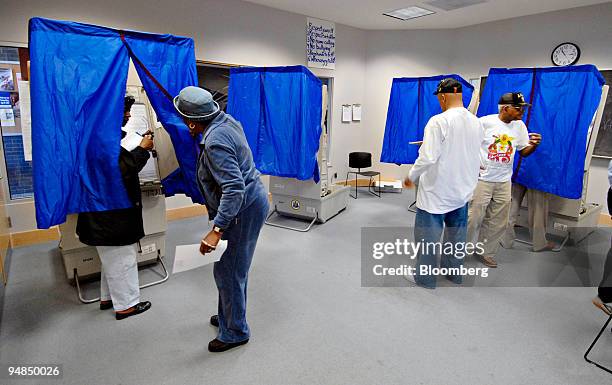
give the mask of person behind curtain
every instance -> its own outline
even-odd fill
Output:
[[[209,352],[222,352],[247,343],[250,337],[250,331],[246,318],[247,292],[248,274],[260,231],[268,213],[269,205],[266,191],[260,179],[260,173],[256,170],[251,152],[241,124],[232,117],[221,110],[209,92],[201,88],[191,86],[183,89],[174,100],[175,107],[186,123],[192,136],[198,138],[202,135],[200,142],[200,153],[197,166],[197,182],[204,199],[213,227],[202,239],[200,249],[202,254],[214,251],[220,239],[225,239],[229,242],[220,260],[214,264],[213,272],[219,295],[218,314],[211,317],[210,323],[219,328],[217,337],[208,344]]]
[[[604,266],[604,270],[602,279],[598,288],[598,296],[592,300],[594,305],[602,310],[608,315],[612,315],[612,237],[611,240],[611,244]],[[612,220],[612,159],[608,166],[608,172],[609,188],[607,198],[608,212]]]
[[[555,243],[548,240],[546,236],[548,223],[549,203],[550,194],[543,191],[528,188],[518,183],[513,183],[511,193],[511,205],[508,224],[500,243],[502,247],[509,249],[513,247],[516,236],[514,228],[518,219],[522,202],[525,196],[527,196],[528,208],[528,221],[529,229],[532,240],[532,251],[536,252],[549,251],[553,251],[557,247]]]
[[[493,268],[498,267],[495,258],[499,244],[508,224],[511,201],[512,177],[515,152],[519,152],[524,157],[531,155],[535,151],[541,140],[541,135],[536,133],[528,134],[527,128],[521,119],[525,108],[530,105],[521,93],[504,93],[499,100],[499,114],[488,115],[480,118],[486,136],[481,146],[481,161],[483,166],[480,172],[479,179],[473,198],[469,205],[468,224],[468,241],[473,242],[481,242],[484,253],[476,256],[487,266]]]
[[[454,249],[465,246],[467,235],[467,205],[477,184],[480,165],[479,149],[483,140],[484,134],[482,126],[478,119],[464,107],[462,99],[462,84],[455,79],[447,78],[440,82],[435,92],[443,112],[430,118],[424,130],[424,139],[419,151],[419,155],[403,184],[410,189],[418,179],[417,208],[414,231],[415,242],[430,243],[439,243],[444,232],[444,244],[451,243]],[[421,267],[429,268],[438,266],[436,252],[430,248],[421,247],[417,256],[418,260],[414,280],[418,286],[432,289],[436,288],[436,277],[427,273],[421,274]],[[442,252],[440,268],[461,268],[464,259]],[[462,275],[449,275],[445,277],[457,284],[461,284],[463,279]],[[450,248],[444,247],[444,252]]]
[[[143,169],[147,162],[154,145],[151,135],[147,134],[142,139],[139,145],[128,151],[123,142],[120,150],[119,163],[123,183],[132,206],[128,208],[96,212],[87,212],[79,214],[77,222],[76,232],[82,243],[96,247],[101,263],[101,293],[100,310],[114,308],[116,320],[120,320],[149,310],[152,304],[148,301],[141,302],[139,284],[137,262],[137,242],[145,236],[144,231],[140,185],[138,173]],[[130,110],[135,101],[134,97],[126,96],[124,102],[124,115],[122,126],[126,125],[131,116]],[[126,131],[121,133],[125,137]]]

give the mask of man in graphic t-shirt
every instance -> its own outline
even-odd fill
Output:
[[[541,135],[536,133],[528,134],[527,128],[522,120],[524,109],[529,105],[525,100],[523,94],[514,92],[503,94],[499,101],[499,113],[482,117],[480,121],[484,129],[485,137],[480,149],[481,157],[481,170],[478,183],[469,206],[468,233],[468,242],[482,242],[483,255],[477,255],[485,265],[494,268],[498,266],[494,258],[507,225],[511,204],[512,179],[514,157],[517,150],[524,157],[533,153],[541,141]]]

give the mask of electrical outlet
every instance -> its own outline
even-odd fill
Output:
[[[567,231],[567,225],[561,223],[555,222],[554,225],[554,229],[560,231]]]

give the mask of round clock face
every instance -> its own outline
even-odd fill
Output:
[[[580,56],[580,50],[578,46],[572,43],[562,43],[556,47],[553,51],[551,55],[552,62],[557,66],[566,66],[574,64],[577,62]]]

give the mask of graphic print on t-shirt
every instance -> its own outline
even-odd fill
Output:
[[[512,141],[515,138],[505,134],[499,135],[493,135],[493,142],[488,148],[488,160],[505,164],[510,163],[511,157],[512,159],[513,149]]]

